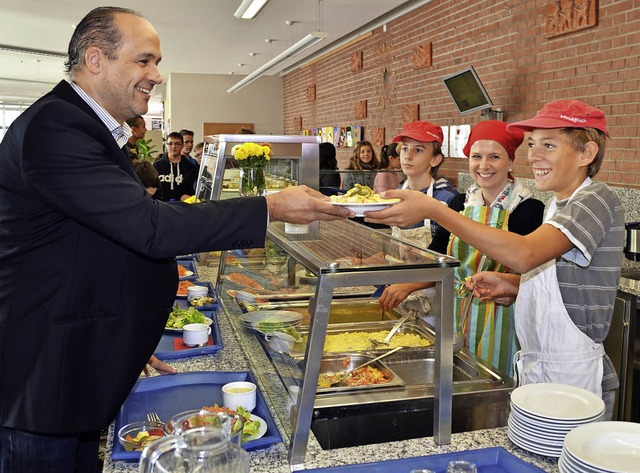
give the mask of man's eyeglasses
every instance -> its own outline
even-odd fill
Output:
[[[171,142],[167,143],[168,148],[169,147],[174,146],[183,146],[183,143],[177,142]]]

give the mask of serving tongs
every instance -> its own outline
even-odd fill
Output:
[[[400,346],[392,349],[376,357],[349,370],[341,371],[336,373],[332,376],[330,386],[333,386],[343,381],[353,372],[390,355],[406,347]]]
[[[374,339],[370,339],[376,349],[388,347],[391,339],[397,332],[402,325],[409,319],[416,317],[417,311],[413,310],[400,318],[385,337],[382,341]]]

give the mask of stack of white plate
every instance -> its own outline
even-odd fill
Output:
[[[605,406],[601,398],[594,394],[583,389],[567,385],[548,383],[539,383],[518,387],[511,393],[511,411],[508,422],[508,436],[513,443],[524,449],[537,454],[553,457],[560,457],[565,437],[570,431],[579,426],[601,421],[604,414]]]
[[[558,465],[561,473],[627,473],[640,472],[640,424],[628,422],[602,422],[598,424],[586,425],[578,427],[567,434]]]
[[[250,328],[258,329],[258,324],[267,321],[270,327],[280,329],[300,325],[303,315],[296,312],[281,310],[264,310],[260,311],[248,312],[241,315],[239,317],[245,327]]]

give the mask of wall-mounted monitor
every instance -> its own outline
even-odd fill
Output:
[[[491,108],[493,104],[488,94],[482,84],[473,67],[470,66],[453,74],[447,76],[442,79],[446,88],[461,114],[467,114],[476,111]]]

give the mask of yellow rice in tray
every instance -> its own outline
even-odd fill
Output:
[[[324,350],[325,353],[338,352],[345,352],[369,350],[376,348],[371,341],[371,339],[382,341],[389,331],[379,331],[377,332],[348,332],[337,334],[328,334],[325,341]],[[396,333],[389,343],[389,348],[400,346],[409,347],[426,347],[431,345],[431,342],[415,334],[406,333]],[[304,342],[306,344],[306,335]]]

